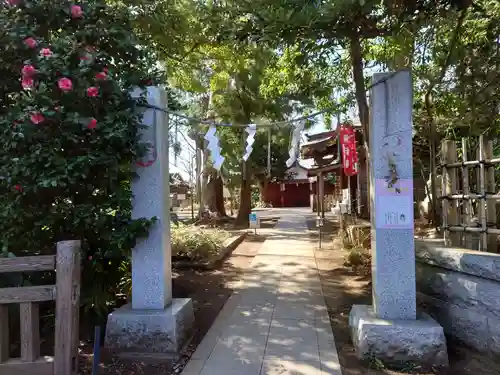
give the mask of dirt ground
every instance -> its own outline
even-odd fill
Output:
[[[386,369],[379,363],[362,364],[356,357],[352,345],[348,328],[348,318],[352,304],[371,304],[371,276],[369,267],[362,267],[355,271],[350,267],[344,266],[344,261],[347,251],[341,249],[338,241],[332,234],[337,234],[337,230],[330,221],[324,228],[323,249],[316,249],[315,253],[327,305],[340,361],[342,367],[343,375],[399,375],[407,373],[425,375],[437,373],[409,367],[400,372]],[[450,360],[450,368],[446,371],[438,374],[442,375],[500,375],[500,364],[493,361],[493,360],[448,340],[448,348]],[[318,238],[317,231],[313,230],[315,222],[310,221],[309,226],[312,238]]]
[[[227,300],[231,295],[236,284],[241,278],[264,241],[266,237],[250,235],[246,238],[233,252],[217,270],[192,270],[188,269],[178,270],[173,270],[173,297],[192,298],[196,324],[196,330],[194,336],[185,350],[181,360],[172,367],[168,365],[155,365],[142,362],[119,361],[103,351],[99,375],[166,375],[179,374],[189,358],[203,338]],[[92,350],[91,346],[83,346],[80,361],[81,375],[91,374]]]

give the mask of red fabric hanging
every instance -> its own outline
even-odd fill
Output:
[[[357,167],[358,161],[358,156],[356,146],[355,132],[352,126],[344,124],[340,126],[339,134],[340,136],[340,142],[342,153],[342,163],[344,174],[347,176],[352,176],[358,173]]]

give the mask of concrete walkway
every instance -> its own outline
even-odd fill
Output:
[[[181,375],[342,375],[324,299],[322,293],[318,270],[314,256],[313,246],[307,233],[306,216],[291,212],[283,214],[275,229],[270,230],[270,235],[253,261],[250,270],[241,282],[237,292],[233,293]]]

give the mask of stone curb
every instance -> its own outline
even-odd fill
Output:
[[[219,253],[216,257],[208,261],[182,261],[172,262],[172,268],[183,269],[189,268],[194,269],[201,269],[208,270],[216,268],[219,263],[228,256],[231,252],[235,250],[238,245],[241,244],[249,232],[245,231],[234,235],[228,238],[224,243],[223,249]]]

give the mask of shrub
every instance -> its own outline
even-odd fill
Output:
[[[2,78],[0,89],[0,178],[0,242],[4,253],[11,252],[17,255],[53,253],[56,241],[80,238],[83,242],[84,271],[82,297],[88,308],[104,309],[113,298],[123,273],[119,266],[126,261],[137,237],[145,235],[152,222],[151,218],[130,220],[131,200],[130,182],[134,175],[132,164],[145,150],[137,141],[142,120],[129,93],[132,88],[156,83],[156,72],[151,70],[155,60],[134,38],[132,21],[127,7],[107,6],[105,1],[97,0],[75,3],[62,0],[8,0],[0,9],[1,44],[0,71]]]
[[[171,231],[172,251],[172,256],[184,258],[185,257],[194,260],[209,259],[218,254],[218,252],[223,245],[225,240],[229,238],[229,232],[223,230],[217,229],[206,230],[196,227],[181,224],[177,227],[172,227]]]
[[[356,267],[361,265],[364,264],[364,257],[362,251],[362,250],[354,248],[349,250],[348,249],[348,253],[346,257],[345,264],[349,266]]]

